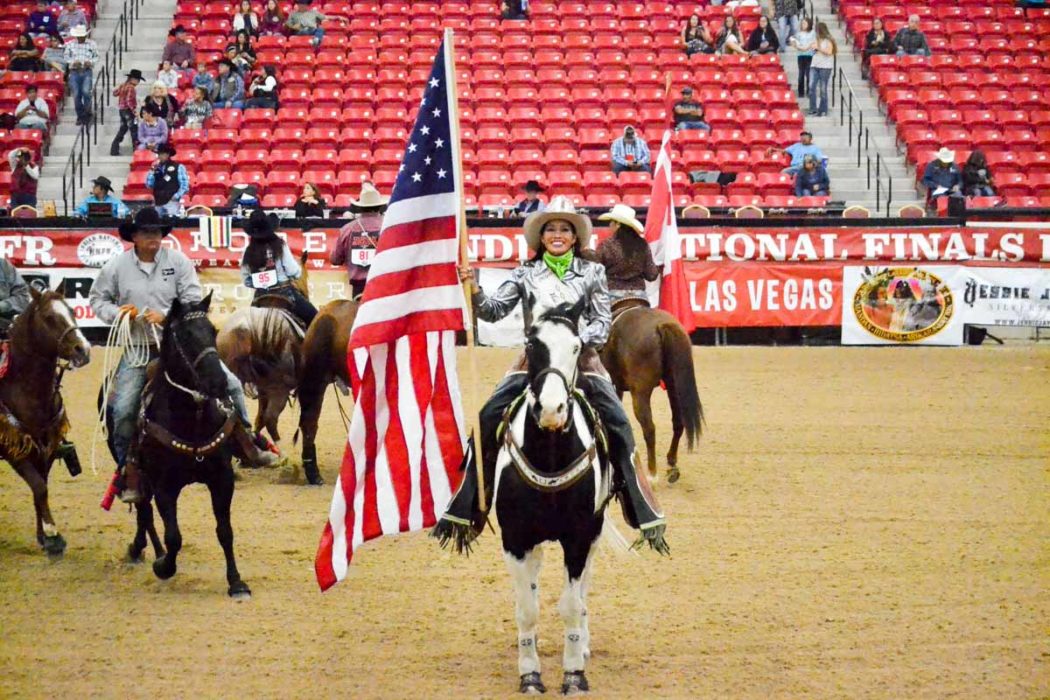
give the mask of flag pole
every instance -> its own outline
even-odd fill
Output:
[[[452,28],[445,27],[443,36],[443,40],[448,52],[449,64],[446,68],[446,78],[449,82],[448,88],[453,112],[450,116],[451,140],[455,149],[457,190],[460,194],[458,219],[459,265],[469,265],[468,234],[462,160],[462,144],[460,138],[458,91],[455,58],[454,33]],[[462,283],[465,302],[466,349],[470,370],[469,393],[470,405],[475,408],[479,406],[479,399],[477,385],[479,373],[477,357],[471,281]],[[467,415],[467,419],[471,434],[479,436],[474,445],[475,461],[478,485],[478,501],[481,512],[488,511],[487,504],[480,437],[479,412],[475,410]]]

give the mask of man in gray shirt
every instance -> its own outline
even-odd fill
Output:
[[[5,337],[13,319],[17,315],[25,311],[31,300],[28,287],[15,267],[7,259],[0,258],[0,337]]]
[[[322,24],[326,18],[323,14],[310,8],[311,0],[296,0],[296,10],[291,13],[285,24],[286,28],[294,35],[310,35],[314,37],[312,41],[314,46],[319,46],[325,34]]]
[[[159,328],[175,298],[184,304],[198,303],[202,297],[202,289],[192,262],[181,252],[161,246],[162,238],[171,232],[171,227],[163,225],[155,209],[147,207],[137,213],[133,222],[121,224],[119,232],[123,239],[133,243],[133,247],[108,261],[102,269],[90,292],[90,303],[99,319],[111,325],[126,314],[136,321],[132,325],[132,342],[144,351],[138,354],[154,359],[158,356]],[[128,466],[128,454],[137,430],[141,396],[147,380],[146,364],[134,366],[125,351],[111,383],[113,393],[107,399],[113,427],[112,441],[119,469],[125,473],[126,486],[121,495],[123,502],[134,502],[140,499],[137,484],[138,472]],[[241,417],[241,426],[232,433],[241,457],[254,466],[271,466],[278,456],[259,449],[250,436],[250,422],[240,381],[223,365],[227,375],[229,392]]]

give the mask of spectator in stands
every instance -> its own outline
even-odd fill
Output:
[[[249,70],[254,67],[257,60],[256,52],[252,44],[251,37],[247,31],[241,31],[236,34],[236,39],[235,43],[237,51],[237,60],[234,62],[240,62],[245,66],[245,70]]]
[[[249,75],[255,60],[254,54],[242,54],[239,50],[236,44],[231,43],[225,48],[224,58],[233,64],[238,74],[244,79]]]
[[[649,171],[651,158],[649,149],[645,141],[636,135],[634,127],[629,125],[625,127],[622,137],[615,140],[611,146],[612,171],[618,174],[624,171]]]
[[[811,70],[811,65],[816,46],[816,34],[813,29],[812,22],[808,17],[802,17],[798,33],[788,41],[797,49],[798,85],[798,95],[801,99],[806,96]]]
[[[40,61],[40,53],[35,45],[32,37],[27,32],[19,35],[13,48],[9,56],[8,70],[24,72],[39,71],[41,66]]]
[[[251,0],[242,0],[239,4],[238,11],[234,14],[232,22],[232,27],[236,32],[245,31],[253,36],[259,36],[260,19],[258,14],[253,11]]]
[[[87,38],[88,31],[86,25],[76,25],[70,31],[70,36],[74,39],[65,45],[65,58],[69,68],[68,81],[76,112],[78,125],[86,125],[91,117],[93,78],[93,68],[99,57],[97,47],[94,41]]]
[[[728,54],[749,55],[744,47],[743,42],[735,17],[732,15],[727,15],[720,31],[715,40],[716,51],[721,54]]]
[[[113,95],[118,98],[118,107],[120,119],[120,127],[110,149],[110,156],[119,156],[120,147],[126,134],[130,133],[134,150],[138,150],[138,127],[136,118],[137,106],[137,87],[143,78],[141,71],[132,68],[126,76],[126,81],[114,90]]]
[[[316,10],[310,8],[311,0],[295,0],[296,8],[290,15],[284,26],[293,34],[301,36],[313,36],[313,46],[319,46],[324,36],[322,25],[326,18],[323,14]]]
[[[701,19],[698,13],[694,12],[683,29],[682,34],[682,40],[687,56],[699,53],[710,54],[715,53],[715,41],[707,27]]]
[[[800,29],[799,7],[798,0],[774,0],[774,10],[779,35],[780,51],[784,52],[789,44],[790,38],[798,34]]]
[[[89,22],[87,15],[84,11],[78,7],[76,0],[67,0],[57,19],[57,24],[59,32],[64,39],[73,36],[72,31],[75,27],[82,26],[86,29]]]
[[[163,49],[161,60],[170,62],[172,66],[181,72],[192,70],[196,60],[196,53],[193,45],[187,38],[185,27],[182,25],[178,25],[169,32],[170,39]]]
[[[276,78],[275,66],[268,65],[263,67],[263,73],[254,77],[248,91],[250,97],[245,103],[245,108],[265,108],[277,110],[278,106],[278,84]]]
[[[153,191],[154,205],[159,215],[175,217],[179,216],[183,197],[188,194],[190,187],[188,174],[184,166],[174,161],[176,150],[170,143],[166,143],[157,148],[158,159],[153,168],[147,175],[145,186]]]
[[[153,103],[148,103],[140,110],[140,120],[137,127],[138,133],[138,143],[135,150],[146,150],[157,152],[160,147],[168,142],[169,132],[168,126],[165,120],[159,116],[159,111]]]
[[[768,153],[774,153],[778,151],[785,153],[791,157],[791,162],[789,166],[782,171],[782,173],[795,175],[802,169],[805,157],[810,154],[820,162],[826,158],[818,146],[813,145],[813,141],[812,134],[806,130],[800,133],[800,141],[795,143],[784,149],[770,148]]]
[[[92,192],[74,211],[76,216],[85,217],[89,214],[89,204],[106,203],[111,205],[113,218],[123,218],[128,216],[128,208],[112,194],[113,190],[111,181],[102,175],[92,181]]]
[[[38,96],[38,88],[31,84],[26,87],[26,96],[18,104],[15,109],[15,117],[17,121],[17,127],[21,129],[37,129],[46,133],[48,131],[50,116],[50,110],[46,101]]]
[[[277,0],[267,0],[266,6],[261,19],[259,27],[259,35],[285,35],[285,17]]]
[[[45,50],[42,57],[43,70],[53,70],[61,72],[65,76],[68,67],[65,58],[65,45],[63,39],[59,36],[52,36],[49,41],[49,45]]]
[[[182,124],[187,128],[196,129],[203,128],[206,120],[212,116],[213,110],[208,91],[202,87],[195,87],[192,98],[185,103],[181,111]]]
[[[710,126],[704,121],[704,107],[693,99],[693,89],[689,87],[684,87],[681,93],[681,100],[674,106],[673,111],[676,130],[710,130]]]
[[[145,99],[144,106],[152,105],[156,108],[158,116],[166,122],[169,128],[176,128],[178,121],[178,116],[180,108],[180,103],[169,91],[166,85],[160,82],[154,82],[151,87],[150,95]]]
[[[764,14],[759,17],[758,26],[754,29],[750,35],[745,48],[751,55],[755,55],[777,53],[780,47],[779,39],[776,32],[773,28],[770,23],[769,17]]]
[[[920,17],[914,14],[908,17],[908,25],[899,31],[893,40],[897,55],[913,55],[930,56],[931,52],[924,34],[919,28]]]
[[[817,31],[816,49],[812,63],[809,98],[810,109],[809,114],[813,116],[828,116],[828,88],[837,52],[837,45],[831,36],[827,25],[823,22],[818,22]]]
[[[168,90],[176,90],[178,87],[180,76],[179,72],[174,69],[170,61],[163,61],[160,68],[157,73],[156,82],[162,83],[166,86]]]
[[[871,28],[866,36],[862,58],[862,69],[863,77],[867,77],[870,66],[870,56],[875,55],[888,55],[896,53],[896,45],[890,33],[885,29],[883,20],[875,17]]]
[[[825,197],[829,195],[830,183],[826,170],[813,155],[806,155],[803,161],[803,167],[796,176],[795,183],[795,196],[799,197],[810,196],[818,196]]]
[[[985,154],[979,149],[975,149],[970,155],[962,169],[962,177],[963,195],[968,196],[996,196],[996,192],[992,173],[988,165]]]
[[[243,80],[238,73],[235,65],[227,59],[222,59],[218,66],[219,75],[214,89],[211,95],[214,108],[228,108],[243,109],[245,93]]]
[[[16,148],[9,153],[8,158],[11,172],[10,193],[10,205],[12,209],[18,206],[25,205],[36,207],[37,203],[37,190],[40,173],[39,165],[33,162],[33,153],[27,148]]]
[[[194,88],[200,87],[205,89],[206,94],[210,96],[216,85],[215,78],[208,69],[205,61],[201,59],[198,63],[197,71],[193,78],[191,86]]]
[[[370,182],[362,182],[360,193],[357,200],[351,200],[350,210],[357,214],[356,218],[341,228],[337,241],[330,254],[330,264],[335,265],[346,265],[352,298],[357,298],[362,294],[368,274],[371,257],[375,250],[383,223],[383,214],[389,199],[381,195]]]
[[[47,0],[37,0],[36,4],[36,8],[29,16],[26,26],[26,32],[35,37],[48,36],[60,36],[58,30],[57,19],[48,5]]]
[[[294,207],[296,218],[323,218],[328,205],[321,196],[319,191],[316,186],[311,183],[307,182],[303,186],[303,190]]]
[[[959,169],[955,163],[955,152],[943,146],[937,153],[934,160],[926,166],[922,180],[923,185],[927,188],[927,196],[929,202],[945,196],[961,195],[962,177]]]
[[[504,0],[501,4],[501,17],[506,20],[524,20],[528,19],[528,13],[527,2],[520,0]]]
[[[524,216],[533,213],[545,211],[545,203],[539,199],[539,195],[543,190],[542,186],[535,180],[530,180],[525,183],[523,190],[525,194],[525,198],[516,204],[515,211],[518,215]]]

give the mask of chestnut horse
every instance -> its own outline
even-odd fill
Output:
[[[702,429],[703,411],[696,384],[690,339],[675,317],[664,311],[643,306],[638,306],[621,311],[616,309],[608,340],[601,353],[601,358],[622,399],[624,391],[630,392],[635,415],[641,426],[646,443],[649,474],[657,477],[655,428],[651,407],[651,394],[662,382],[666,387],[671,408],[673,433],[667,457],[669,482],[676,482],[680,475],[677,465],[677,457],[680,438],[685,434],[689,451],[693,449]]]
[[[339,380],[345,388],[350,385],[347,363],[347,351],[351,331],[359,302],[347,300],[335,300],[321,308],[307,332],[302,347],[302,369],[297,394],[300,405],[300,418],[299,427],[303,440],[302,456],[304,472],[309,484],[320,485],[324,483],[317,466],[315,439],[325,392],[330,383]]]
[[[41,293],[30,285],[32,300],[25,312],[17,316],[10,329],[7,372],[0,379],[0,458],[7,460],[32,490],[36,514],[36,540],[50,556],[59,556],[65,551],[66,543],[53,520],[48,501],[48,476],[60,445],[70,426],[60,392],[59,360],[66,361],[76,368],[86,365],[90,359],[90,344],[79,329],[72,312],[62,294],[51,291]]]
[[[265,428],[274,442],[280,442],[278,420],[298,384],[300,369],[299,364],[303,339],[303,330],[290,312],[290,307],[284,297],[273,295],[261,295],[249,308],[239,310],[230,316],[219,333],[216,342],[220,357],[224,363],[258,399],[258,408],[253,429],[257,433]],[[302,275],[291,283],[309,299],[307,263],[308,255],[305,250],[301,255]]]

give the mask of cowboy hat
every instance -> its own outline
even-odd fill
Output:
[[[601,221],[614,221],[630,228],[640,234],[644,234],[644,226],[637,220],[635,211],[631,206],[620,203],[614,206],[610,211],[597,217]]]
[[[88,36],[88,30],[86,25],[77,25],[70,29],[70,36],[74,38],[83,38]]]
[[[125,75],[129,79],[136,79],[141,81],[145,79],[142,73],[139,69],[132,69]]]
[[[279,220],[275,215],[269,215],[260,209],[254,209],[251,213],[247,221],[244,225],[244,231],[252,239],[270,240],[276,236]]]
[[[935,155],[936,159],[947,164],[953,164],[955,161],[955,152],[943,146]]]
[[[99,176],[92,180],[92,184],[101,187],[105,190],[111,192],[113,191],[112,182],[107,177]]]
[[[134,234],[141,231],[159,231],[163,237],[168,235],[173,228],[169,225],[164,225],[156,209],[152,207],[147,207],[138,211],[133,219],[122,222],[118,228],[118,233],[123,240],[133,242]]]
[[[390,198],[382,196],[372,183],[366,181],[361,183],[361,190],[358,199],[350,201],[350,206],[359,209],[376,209],[386,206]]]
[[[529,180],[524,184],[523,191],[526,192],[532,192],[537,193],[545,191],[542,186],[538,181],[534,180]]]
[[[540,250],[543,229],[547,222],[555,220],[561,220],[569,222],[573,227],[581,249],[587,248],[592,234],[592,224],[589,218],[582,214],[578,213],[570,198],[560,195],[552,197],[544,212],[532,213],[526,218],[523,227],[524,236],[531,250]]]
[[[169,142],[163,143],[156,147],[156,152],[159,156],[162,153],[168,154],[169,158],[174,158],[177,152],[176,148]]]

